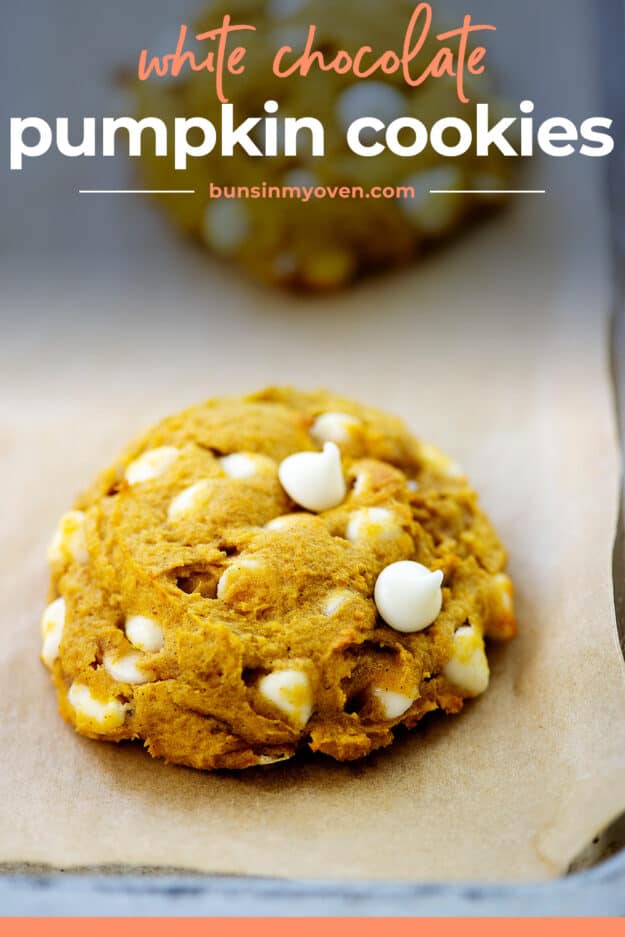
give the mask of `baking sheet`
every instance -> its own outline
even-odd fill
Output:
[[[532,170],[550,191],[552,211],[530,199],[421,269],[383,279],[332,301],[297,302],[257,290],[182,248],[160,230],[144,255],[150,271],[116,265],[113,279],[102,264],[87,276],[63,271],[28,280],[5,259],[0,424],[2,524],[0,685],[2,693],[0,804],[0,862],[42,862],[63,868],[92,864],[161,865],[223,873],[406,880],[524,880],[559,875],[582,844],[625,806],[625,669],[618,645],[612,595],[611,556],[617,513],[619,467],[608,365],[609,282],[598,172],[545,163]],[[514,645],[495,650],[492,689],[457,719],[438,720],[364,763],[345,767],[313,760],[237,775],[205,775],[159,764],[132,746],[113,747],[80,739],[60,722],[46,673],[38,662],[38,620],[46,589],[44,558],[49,531],[77,489],[148,421],[204,396],[251,389],[273,379],[310,386],[323,384],[397,412],[425,437],[448,449],[464,464],[508,546],[517,587],[521,633]],[[582,44],[582,23],[572,39]]]

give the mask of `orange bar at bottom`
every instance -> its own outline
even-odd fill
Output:
[[[175,927],[175,937],[423,937],[424,933],[429,937],[553,937],[625,937],[625,918],[200,918],[4,918],[0,921],[3,937],[111,937],[112,932],[118,937],[171,937]]]

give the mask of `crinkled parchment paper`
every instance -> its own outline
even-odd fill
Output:
[[[29,278],[20,270],[4,269],[0,385],[0,478],[2,491],[0,561],[0,753],[0,861],[45,863],[64,868],[94,864],[161,865],[223,873],[350,878],[524,880],[561,874],[578,848],[625,806],[625,669],[618,645],[612,594],[611,557],[617,514],[619,463],[607,354],[608,276],[598,181],[587,167],[579,178],[571,166],[545,164],[534,167],[534,182],[551,183],[551,173],[570,173],[575,199],[556,195],[549,211],[539,199],[519,201],[511,212],[416,270],[377,281],[340,298],[302,302],[256,290],[145,225],[147,270],[130,272],[119,259],[113,275],[71,272]],[[237,774],[203,774],[151,760],[139,747],[102,744],[80,738],[59,718],[49,677],[38,660],[40,615],[46,594],[45,552],[51,529],[73,495],[143,425],[185,404],[216,394],[252,389],[271,381],[327,386],[400,413],[418,433],[449,450],[466,468],[510,550],[511,572],[517,584],[520,636],[514,644],[492,649],[492,689],[457,718],[438,719],[363,763],[343,765],[315,759]]]

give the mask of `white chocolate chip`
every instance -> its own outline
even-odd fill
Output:
[[[439,571],[431,571],[421,564],[410,561],[400,561],[389,565],[382,570],[376,582],[374,594],[375,601],[379,614],[389,626],[402,633],[414,633],[423,630],[433,623],[441,611],[443,573]]]
[[[355,120],[362,117],[375,117],[387,124],[400,117],[405,116],[408,106],[408,102],[404,94],[388,83],[369,80],[353,84],[340,94],[337,100],[336,108],[337,118],[340,125],[346,132]],[[363,133],[362,137],[364,141],[367,135]]]
[[[288,457],[280,464],[279,471],[280,482],[287,493],[295,502],[310,511],[321,512],[336,507],[345,499],[346,487],[342,469],[340,451],[334,443],[329,442],[325,444],[322,452],[300,452]]]
[[[262,568],[262,564],[259,560],[252,558],[240,558],[225,569],[218,581],[216,594],[218,599],[223,600],[227,598],[227,591],[232,585],[232,580],[240,576],[242,571]]]
[[[299,12],[306,4],[309,0],[269,0],[269,3],[267,12],[269,17],[276,20],[280,19],[287,18]]]
[[[125,634],[131,644],[138,649],[145,652],[158,652],[164,647],[164,636],[162,628],[152,619],[138,615],[134,615],[127,618],[125,624]]]
[[[66,606],[64,598],[60,597],[47,606],[41,620],[41,631],[43,640],[41,658],[47,667],[51,668],[54,662],[58,658],[60,645],[65,624]]]
[[[442,166],[420,172],[405,180],[404,185],[414,189],[414,197],[402,199],[400,203],[404,214],[418,227],[427,234],[432,236],[441,235],[451,228],[456,221],[462,208],[462,202],[456,194],[431,194],[431,190],[449,190],[459,188],[462,178],[457,168]]]
[[[208,501],[213,485],[213,481],[205,479],[192,485],[184,490],[171,501],[168,511],[168,520],[174,522],[182,520],[190,515],[199,511]]]
[[[377,687],[372,691],[378,701],[384,718],[390,720],[401,717],[411,706],[417,697],[410,697],[398,692],[390,691]]]
[[[371,477],[369,473],[364,471],[362,471],[357,474],[353,487],[353,494],[357,497],[366,493],[371,488]]]
[[[332,442],[338,445],[349,442],[351,435],[356,428],[361,425],[359,420],[347,414],[341,413],[329,412],[320,415],[315,421],[310,431],[310,435],[317,443],[322,444],[326,442]]]
[[[290,519],[290,515],[287,515],[275,518],[265,524],[264,529],[272,531],[284,531],[293,525]]]
[[[322,610],[324,615],[330,617],[340,609],[345,603],[353,597],[353,593],[348,590],[335,590],[326,597]]]
[[[510,577],[504,573],[498,573],[493,578],[493,590],[495,602],[498,611],[508,614],[512,614],[514,609],[513,596],[513,586]]]
[[[68,693],[68,700],[75,712],[78,724],[95,733],[105,734],[121,727],[124,723],[128,706],[116,699],[110,699],[106,703],[94,698],[89,688],[85,684],[72,683]]]
[[[489,682],[489,666],[485,651],[483,638],[474,626],[462,626],[455,632],[453,642],[453,656],[443,669],[443,673],[449,682],[471,696],[478,696],[487,689]]]
[[[302,518],[308,518],[310,515],[302,514],[289,514],[277,517],[268,522],[264,525],[264,529],[274,531],[284,531],[300,523]]]
[[[250,219],[247,209],[240,201],[221,199],[209,202],[204,216],[203,231],[204,239],[208,246],[220,253],[227,256],[236,254],[245,241],[250,231]]]
[[[253,458],[245,454],[240,454],[236,453],[221,458],[219,461],[224,472],[230,477],[236,479],[244,479],[253,476],[257,470],[257,464]]]
[[[450,477],[457,478],[464,477],[465,474],[462,468],[448,456],[436,447],[428,443],[421,443],[420,448],[420,455],[425,465]]]
[[[74,561],[80,563],[86,563],[88,559],[84,526],[85,522],[85,512],[72,510],[64,514],[60,520],[48,551],[49,563],[68,562]]]
[[[155,479],[160,476],[175,462],[179,455],[179,451],[176,447],[168,446],[163,446],[146,451],[127,466],[124,477],[131,486]]]
[[[390,539],[398,536],[402,532],[402,528],[394,514],[386,508],[371,507],[358,510],[351,515],[346,530],[346,538],[354,543],[360,540],[369,538]]]
[[[301,728],[306,725],[312,713],[313,696],[310,681],[306,673],[301,670],[291,669],[275,670],[260,679],[258,686],[260,694],[284,714],[292,723]]]
[[[143,658],[143,654],[138,651],[132,651],[122,656],[115,659],[112,654],[105,654],[103,661],[104,668],[111,677],[118,682],[130,684],[142,684],[150,681],[153,677],[149,672],[141,669],[139,665]]]
[[[258,758],[257,765],[260,766],[268,766],[289,760],[294,756],[291,754],[283,754],[285,755],[275,756],[260,755]]]
[[[219,459],[222,470],[230,477],[234,479],[244,479],[249,478],[261,472],[268,472],[275,473],[276,467],[275,462],[270,458],[264,455],[253,453],[235,453]]]
[[[414,493],[418,491],[419,489],[419,485],[417,481],[412,479],[407,481],[406,485],[409,490]]]

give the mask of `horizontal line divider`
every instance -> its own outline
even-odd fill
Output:
[[[429,194],[481,194],[485,195],[492,194],[506,194],[510,195],[515,194],[546,194],[546,190],[512,190],[482,189],[456,189],[442,190],[431,189]]]
[[[195,194],[195,190],[142,190],[88,189],[78,189],[79,194],[99,195],[125,195],[123,194],[131,195],[135,194],[140,195],[179,194]]]

